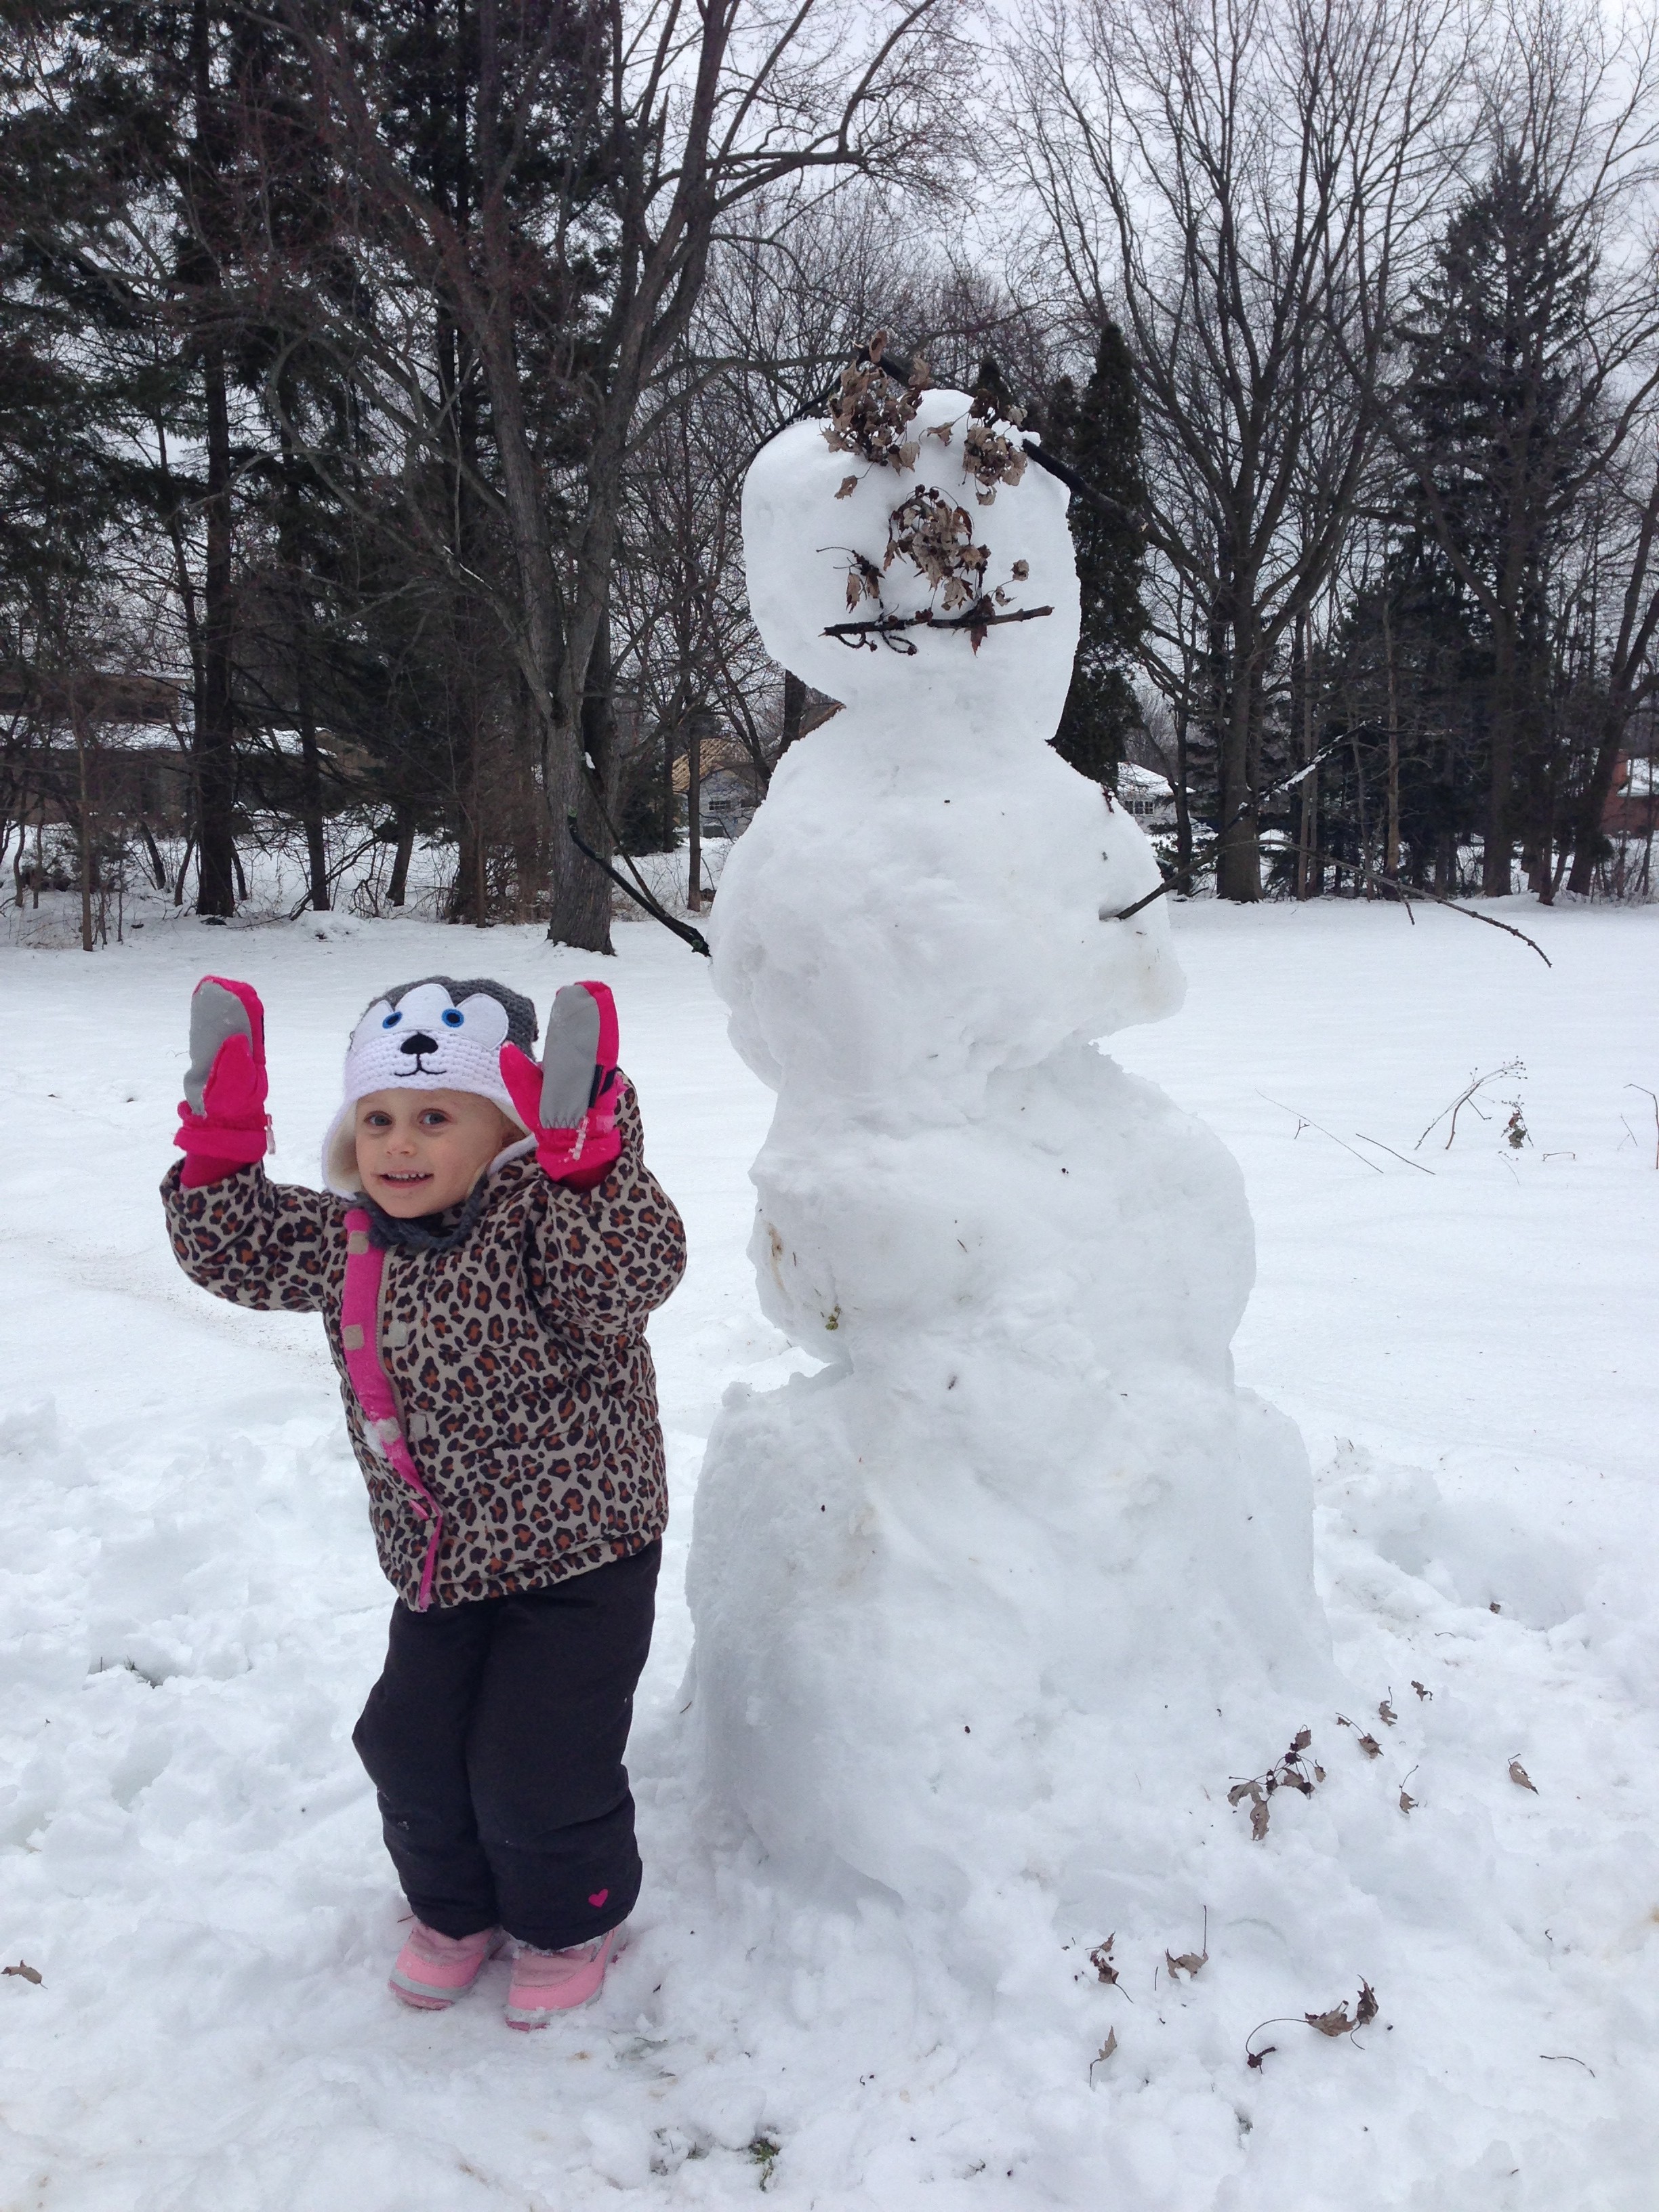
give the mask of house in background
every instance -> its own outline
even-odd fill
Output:
[[[705,839],[736,839],[746,830],[762,797],[759,779],[746,744],[726,732],[705,732],[700,743],[700,836]],[[683,806],[687,800],[690,788],[690,763],[684,753],[673,763],[672,781],[677,798]]]
[[[0,718],[10,724],[0,735],[0,770],[7,816],[49,826],[78,820],[83,798],[94,819],[137,819],[165,835],[179,830],[188,816],[191,768],[184,738],[189,714],[189,687],[179,679],[150,673],[88,671],[69,677],[0,668]]]
[[[1601,829],[1608,838],[1651,838],[1659,824],[1659,793],[1656,793],[1655,761],[1650,757],[1634,760],[1620,754],[1615,769],[1613,781],[1602,815]]]
[[[1149,835],[1175,826],[1174,792],[1167,778],[1155,771],[1125,760],[1119,767],[1115,794],[1116,801]]]

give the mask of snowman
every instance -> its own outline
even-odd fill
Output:
[[[846,374],[827,420],[797,422],[762,450],[747,474],[742,517],[750,607],[769,653],[844,706],[785,756],[721,882],[713,966],[737,1048],[778,1098],[753,1179],[759,1194],[750,1251],[765,1314],[821,1366],[767,1392],[732,1389],[709,1443],[697,1498],[688,1583],[696,1633],[688,1720],[695,1777],[709,1815],[757,1838],[775,1872],[819,1898],[880,1898],[950,1919],[957,1958],[1001,1972],[1017,1899],[1024,1925],[1108,1928],[1231,1828],[1250,1845],[1227,1784],[1280,1749],[1330,1684],[1329,1640],[1312,1585],[1309,1469],[1292,1425],[1234,1383],[1229,1346],[1253,1280],[1253,1233],[1239,1170],[1213,1134],[1099,1048],[1112,1031],[1176,1012],[1183,993],[1154,856],[1133,820],[1052,750],[1080,626],[1066,490],[981,398],[895,382],[868,362]]]

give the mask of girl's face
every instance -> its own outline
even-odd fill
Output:
[[[472,1093],[439,1090],[385,1090],[365,1096],[356,1106],[355,1137],[357,1165],[365,1189],[390,1216],[406,1219],[441,1212],[464,1202],[491,1158],[523,1134],[492,1101]]]

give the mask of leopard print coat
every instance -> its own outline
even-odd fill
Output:
[[[662,1534],[667,1515],[663,1443],[644,1321],[675,1289],[684,1267],[684,1230],[676,1209],[644,1164],[637,1103],[628,1088],[617,1114],[623,1150],[605,1181],[586,1194],[549,1181],[529,1155],[502,1164],[473,1230],[451,1251],[388,1250],[380,1298],[380,1352],[398,1397],[408,1449],[443,1515],[444,1532],[431,1594],[434,1607],[538,1589],[643,1549]],[[184,1272],[214,1295],[258,1310],[319,1311],[341,1382],[349,1432],[369,1492],[371,1521],[384,1573],[411,1607],[417,1599],[428,1534],[402,1482],[368,1442],[340,1341],[349,1200],[303,1188],[270,1183],[257,1164],[201,1188],[183,1189],[176,1164],[161,1186],[171,1242]]]

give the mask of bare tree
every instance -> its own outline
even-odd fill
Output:
[[[478,71],[464,198],[430,188],[398,143],[398,88],[351,9],[292,3],[288,18],[312,66],[318,119],[355,194],[360,258],[368,265],[387,256],[428,295],[439,295],[475,367],[487,403],[493,465],[474,490],[502,529],[511,562],[492,587],[540,738],[539,776],[551,819],[551,935],[602,950],[609,945],[609,886],[563,836],[568,817],[601,852],[610,849],[615,768],[585,743],[584,703],[606,624],[630,449],[652,431],[651,392],[689,332],[714,241],[764,197],[860,173],[899,176],[924,193],[939,176],[950,98],[967,58],[938,0],[704,0],[693,18],[674,0],[571,0],[550,8],[520,0],[482,0],[477,12]],[[396,351],[381,364],[390,383],[404,385],[404,421],[411,440],[441,442],[444,421],[425,373]],[[352,331],[353,349],[375,350],[375,328]]]
[[[1375,447],[1376,398],[1405,250],[1439,175],[1438,134],[1459,76],[1454,11],[1448,0],[1092,0],[1074,13],[1055,0],[1026,64],[1022,166],[1046,216],[1041,251],[1060,276],[1065,305],[1090,328],[1118,320],[1135,357],[1147,443],[1147,540],[1173,599],[1194,613],[1204,640],[1200,712],[1218,763],[1218,888],[1224,896],[1253,900],[1261,892],[1257,819],[1265,687],[1272,659],[1331,573]],[[1149,632],[1154,653],[1188,626],[1169,619]]]

